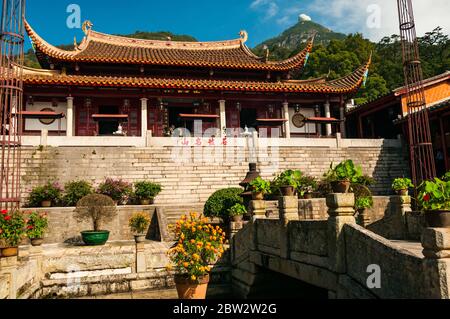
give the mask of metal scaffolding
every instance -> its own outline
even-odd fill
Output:
[[[429,119],[423,82],[423,74],[421,65],[412,4],[411,0],[398,0],[398,7],[403,57],[404,70],[406,93],[406,106],[408,114],[408,136],[410,148],[411,170],[413,180],[415,185],[419,185],[422,181],[433,179],[436,174],[432,143],[429,123]]]
[[[0,207],[3,209],[12,209],[19,208],[20,202],[20,177],[21,155],[21,128],[22,120],[21,116],[23,96],[22,68],[24,60],[24,26],[23,21],[25,10],[25,0],[3,0],[1,20],[0,39],[0,63],[1,81],[0,85],[1,121],[1,161],[0,184]]]

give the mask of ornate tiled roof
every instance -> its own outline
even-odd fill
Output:
[[[126,77],[104,76],[69,75],[52,73],[45,70],[41,71],[37,70],[24,69],[24,83],[30,85],[57,85],[80,86],[121,87],[144,88],[176,89],[199,90],[218,90],[233,91],[254,92],[309,93],[320,93],[339,94],[355,92],[362,84],[370,64],[370,60],[366,64],[362,66],[350,75],[337,80],[327,81],[320,80],[268,82],[258,81],[249,81],[198,79],[155,77]]]
[[[241,31],[241,39],[216,42],[185,42],[136,39],[104,34],[90,29],[85,29],[86,35],[81,44],[76,46],[75,50],[70,51],[60,49],[48,43],[36,33],[26,20],[25,27],[36,49],[40,60],[44,60],[87,63],[110,63],[152,65],[219,68],[236,69],[245,69],[275,71],[288,71],[302,68],[312,48],[313,38],[307,43],[306,48],[290,59],[279,61],[268,61],[255,55],[245,44],[248,37],[246,31]]]

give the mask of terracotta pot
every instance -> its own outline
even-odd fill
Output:
[[[142,243],[146,241],[146,235],[136,235],[134,236],[135,238],[135,242],[138,243]]]
[[[255,200],[263,200],[264,198],[264,194],[261,192],[257,192],[259,193],[252,192],[252,199]]]
[[[202,300],[206,299],[207,290],[210,279],[210,275],[207,275],[202,278],[200,278],[199,282],[194,282],[184,275],[175,275],[175,282],[179,298],[183,300]]]
[[[435,228],[450,228],[450,210],[442,210],[440,211],[426,211],[425,214],[425,219],[428,226],[428,227]]]
[[[152,199],[141,199],[140,202],[141,205],[145,206],[152,205],[154,204],[154,200]]]
[[[292,186],[282,186],[281,185],[280,190],[282,194],[282,196],[294,196],[295,194],[295,188]]]
[[[331,185],[334,193],[348,193],[350,188],[351,182],[348,180],[343,180],[345,181],[340,181],[332,182]]]
[[[18,255],[18,247],[9,247],[7,248],[1,248],[0,251],[0,256],[4,258],[11,257],[19,256]]]
[[[409,191],[408,189],[404,189],[402,190],[398,190],[397,193],[398,195],[403,196],[407,196],[409,192]]]
[[[243,218],[243,216],[241,215],[237,216],[233,216],[233,221],[236,222],[242,222]]]
[[[303,197],[305,199],[312,199],[313,198],[313,194],[311,193],[305,193]]]
[[[41,203],[41,207],[47,208],[52,207],[52,201],[42,201]]]
[[[39,238],[33,238],[35,239],[30,239],[32,247],[33,246],[41,246],[43,244],[44,240],[45,239]]]

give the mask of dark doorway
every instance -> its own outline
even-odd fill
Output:
[[[103,120],[100,120],[98,124],[99,128],[99,135],[108,136],[112,135],[116,132],[118,131],[119,124],[120,124],[118,120],[114,119],[105,120],[107,119]],[[99,109],[99,114],[119,114],[119,107],[117,106],[100,106]]]
[[[249,128],[256,128],[257,126],[257,110],[254,108],[245,108],[243,110],[242,108],[240,119],[241,127],[243,130],[246,126]]]
[[[188,129],[191,133],[192,135],[193,131],[193,121],[187,121],[181,118],[179,114],[193,114],[193,108],[183,107],[169,107],[169,126],[174,126],[176,130],[177,129],[184,128]]]

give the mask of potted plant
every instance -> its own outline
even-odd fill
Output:
[[[450,227],[450,181],[445,181],[435,177],[434,181],[424,181],[419,187],[418,203],[425,212],[425,218],[429,227],[442,228]]]
[[[334,193],[348,193],[352,182],[358,182],[362,175],[362,171],[360,167],[355,166],[352,160],[347,160],[342,162],[335,167],[334,168],[332,163],[329,170],[325,175],[326,180],[331,183],[331,186]]]
[[[83,241],[86,245],[91,245],[95,246],[99,245],[103,245],[109,240],[110,231],[104,230],[102,227],[104,223],[112,220],[117,214],[117,212],[114,201],[108,196],[99,194],[91,194],[83,198],[77,203],[77,207],[75,211],[75,217],[79,222],[89,220],[92,222],[93,230],[86,231],[82,231],[81,234]]]
[[[123,179],[116,180],[109,178],[106,181],[99,185],[97,193],[103,195],[110,197],[116,204],[121,204],[126,201],[129,196],[131,195],[132,191],[132,185],[122,180]]]
[[[21,242],[25,234],[25,221],[22,213],[16,210],[11,212],[7,210],[2,210],[0,213],[0,257],[13,257],[18,255],[18,246]]]
[[[276,179],[275,182],[279,188],[282,194],[282,196],[294,196],[298,190],[300,184],[302,179],[303,174],[301,171],[297,170],[287,170],[279,175]]]
[[[27,207],[32,207],[47,207],[45,208],[51,207],[59,203],[61,199],[63,191],[62,187],[56,182],[53,183],[49,182],[45,185],[36,187],[32,189],[28,199]]]
[[[229,213],[230,217],[232,217],[234,222],[241,222],[243,219],[243,217],[246,213],[247,215],[247,210],[244,205],[237,203],[239,204],[235,204],[234,206],[229,209]]]
[[[359,213],[360,215],[364,214],[365,210],[369,208],[372,208],[374,203],[373,202],[373,198],[370,196],[366,196],[358,198],[357,198],[355,202],[355,208]]]
[[[64,188],[64,192],[63,201],[66,206],[71,207],[75,207],[79,200],[88,195],[93,193],[93,189],[92,184],[86,181],[72,181],[65,184]]]
[[[162,188],[160,184],[150,182],[146,181],[141,181],[143,182],[139,182],[135,183],[135,190],[134,194],[136,199],[140,200],[141,205],[149,205],[153,204],[154,200],[154,199],[162,190]]]
[[[48,228],[48,218],[46,213],[31,212],[26,221],[26,235],[30,240],[32,246],[40,246],[43,244],[44,238],[43,240],[44,234]]]
[[[217,218],[221,218],[225,225],[229,224],[230,218],[228,211],[233,206],[238,203],[243,205],[243,197],[241,196],[243,192],[243,188],[225,188],[227,189],[222,189],[215,192],[209,197],[205,204],[204,209],[204,216],[212,219]]]
[[[250,188],[252,191],[252,198],[255,200],[262,200],[264,199],[264,195],[269,194],[270,194],[271,191],[270,182],[265,180],[260,177],[258,177],[249,184]]]
[[[305,176],[301,178],[300,183],[298,187],[298,192],[300,197],[304,199],[312,199],[313,195],[313,194],[317,189],[318,186],[315,178],[310,176]]]
[[[184,216],[178,221],[173,229],[175,235],[176,243],[168,252],[171,263],[168,267],[169,270],[175,268],[175,282],[178,294],[180,299],[205,299],[208,285],[210,277],[211,265],[221,258],[224,252],[225,234],[219,226],[214,227],[207,223],[207,219],[192,212],[189,217]]]
[[[131,217],[129,221],[129,225],[131,229],[131,231],[135,233],[135,239],[136,243],[141,243],[145,241],[146,237],[146,231],[147,231],[151,221],[148,215],[144,213],[136,213]]]
[[[407,196],[409,188],[415,187],[414,186],[409,178],[398,178],[394,180],[392,184],[392,189],[399,195],[403,196]]]

